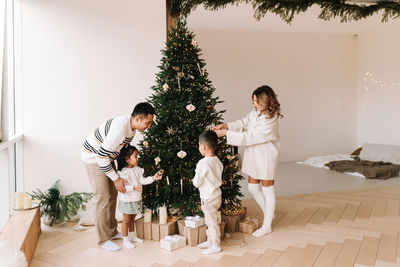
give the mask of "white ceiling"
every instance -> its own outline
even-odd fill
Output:
[[[238,6],[229,6],[218,11],[207,11],[203,7],[199,7],[191,13],[188,19],[188,27],[195,29],[228,30],[261,31],[276,32],[322,33],[341,34],[358,34],[373,31],[382,30],[394,27],[400,27],[400,19],[393,20],[382,24],[380,15],[376,15],[367,19],[356,22],[340,23],[340,19],[337,18],[329,21],[324,21],[317,18],[321,10],[318,6],[314,6],[304,13],[295,16],[293,22],[289,25],[282,21],[279,16],[269,13],[259,21],[256,21],[254,17],[254,10],[250,4],[242,4]]]

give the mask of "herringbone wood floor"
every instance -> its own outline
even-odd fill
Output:
[[[233,234],[222,243],[223,253],[205,257],[197,247],[186,247],[170,252],[159,248],[159,241],[146,241],[131,250],[122,248],[119,252],[108,252],[98,248],[94,227],[82,232],[74,232],[71,224],[51,228],[44,226],[31,266],[142,266],[267,266],[302,266],[316,266],[320,267],[335,266],[400,266],[400,186],[320,193],[283,197],[277,199],[276,215],[273,224],[273,233],[257,238],[247,234],[237,233]],[[244,205],[248,207],[248,216],[258,215],[259,210],[254,201],[244,201]],[[116,241],[121,245],[121,241]]]

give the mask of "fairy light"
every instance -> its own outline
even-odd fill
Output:
[[[400,82],[396,83],[390,83],[380,80],[373,76],[370,72],[366,72],[363,80],[364,82],[364,86],[363,105],[363,113],[365,120],[368,108],[368,94],[370,89],[369,84],[371,83],[382,88],[400,88]]]

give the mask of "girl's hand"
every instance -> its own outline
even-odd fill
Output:
[[[220,124],[218,125],[213,127],[212,130],[214,131],[218,130],[227,129],[228,127],[227,123],[222,123],[224,124]]]
[[[142,192],[142,187],[136,186],[132,187],[134,188],[134,190],[141,192]]]
[[[220,130],[215,130],[216,133],[218,137],[221,137],[226,136],[227,132],[227,130],[226,129],[222,129]]]
[[[162,179],[162,174],[160,172],[160,171],[156,173],[153,177],[154,180],[158,180],[157,181]]]

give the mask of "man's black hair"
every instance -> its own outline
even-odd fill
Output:
[[[147,117],[149,114],[153,115],[155,114],[155,110],[153,106],[150,103],[146,102],[142,102],[140,103],[139,103],[135,106],[133,111],[131,115],[133,117],[137,116],[138,115],[143,117]]]

